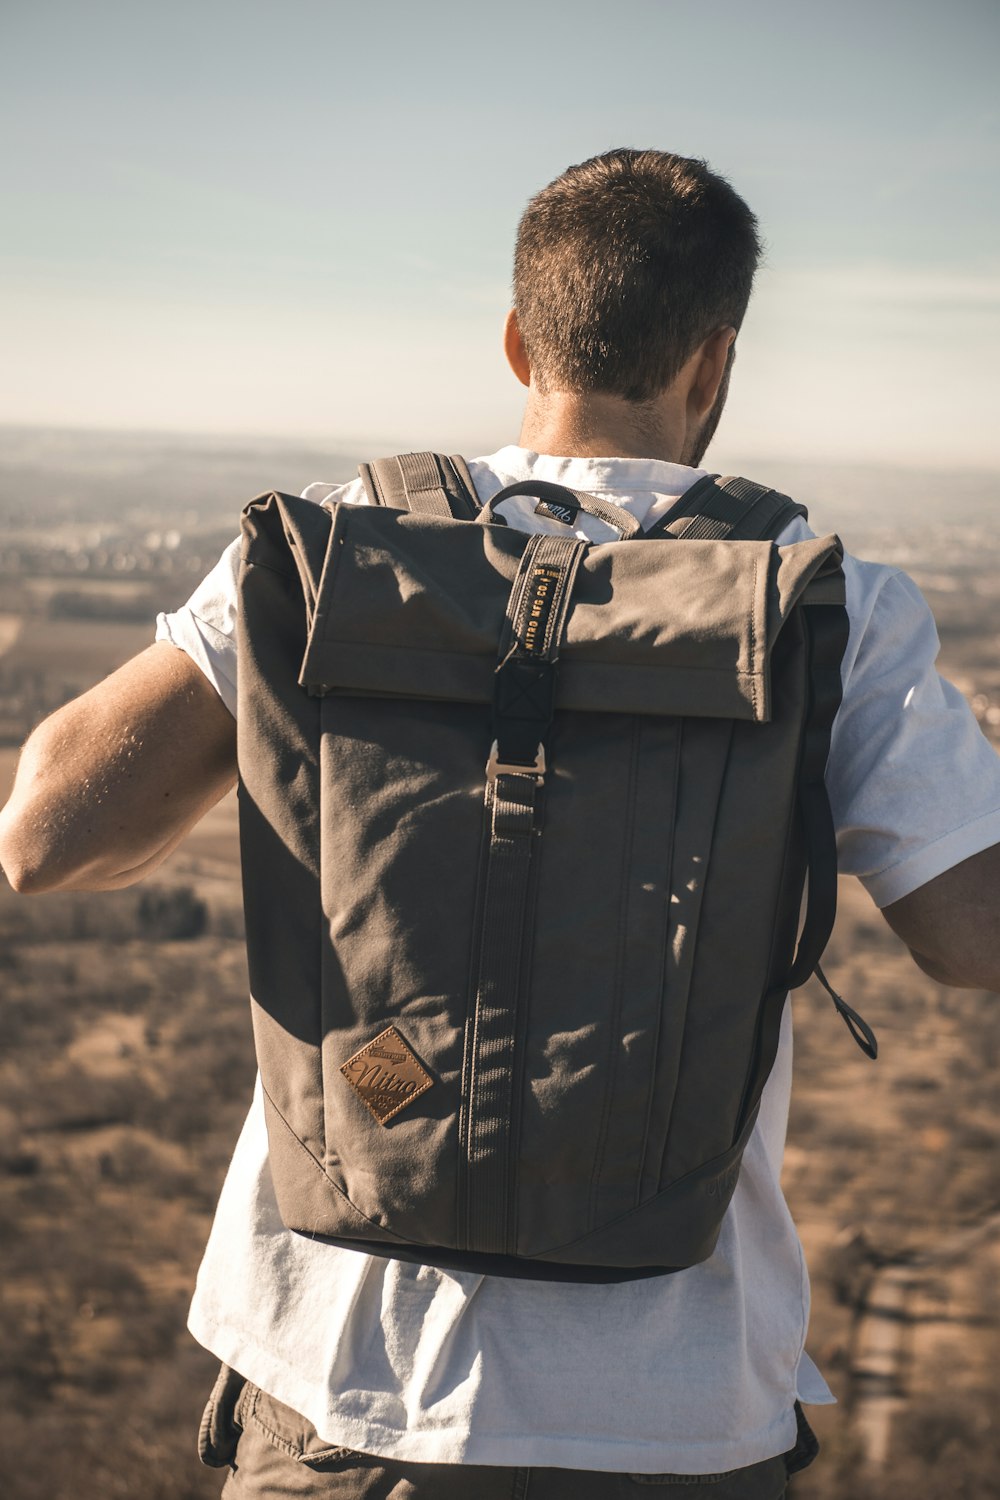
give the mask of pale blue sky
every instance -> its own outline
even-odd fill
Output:
[[[805,0],[645,0],[413,4],[303,0],[3,0],[0,4],[0,128],[3,140],[0,317],[4,326],[0,421],[322,436],[334,448],[359,442],[478,449],[516,437],[520,391],[498,353],[498,328],[507,304],[513,230],[526,198],[565,166],[614,144],[653,145],[705,157],[745,195],[760,217],[770,251],[741,345],[730,405],[715,452],[1000,467],[995,350],[1000,332],[1000,110],[995,102],[1000,46],[998,0],[845,0],[836,6]]]

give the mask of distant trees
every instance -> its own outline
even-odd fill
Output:
[[[168,888],[154,886],[142,889],[137,912],[138,935],[150,941],[191,940],[202,936],[207,928],[208,913],[205,903],[197,897],[191,887],[183,886]]]

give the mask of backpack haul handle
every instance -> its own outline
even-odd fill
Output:
[[[504,488],[482,507],[478,520],[482,523],[506,525],[506,521],[495,513],[495,508],[505,500],[518,496],[526,496],[540,501],[535,513],[572,527],[579,512],[583,511],[597,518],[614,529],[622,540],[630,540],[642,532],[639,522],[620,506],[607,503],[592,495],[582,493],[549,481],[531,480],[512,484]]]

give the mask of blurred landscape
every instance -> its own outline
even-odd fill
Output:
[[[227,797],[150,882],[120,893],[16,898],[0,880],[0,1286],[0,1456],[7,1500],[92,1500],[107,1496],[184,1500],[218,1495],[222,1476],[198,1467],[193,1440],[215,1363],[184,1331],[186,1308],[219,1187],[249,1099],[254,1075],[242,941],[235,803]],[[1000,1369],[1000,1012],[995,995],[943,990],[917,971],[858,886],[843,881],[840,917],[825,967],[833,984],[875,1027],[883,1049],[876,1065],[859,1054],[818,985],[796,995],[796,1079],[785,1182],[813,1274],[810,1350],[838,1395],[839,1406],[809,1411],[824,1446],[823,1461],[793,1486],[797,1500],[980,1500],[998,1494],[997,1374]],[[349,479],[363,454],[272,443],[0,428],[0,802],[7,795],[19,745],[36,722],[149,643],[156,612],[178,606],[236,532],[241,505],[265,487],[297,492],[312,479]],[[805,500],[817,530],[837,530],[851,551],[904,567],[920,583],[939,621],[943,670],[969,699],[985,733],[1000,746],[1000,533],[995,522],[998,476],[756,463],[741,470]]]

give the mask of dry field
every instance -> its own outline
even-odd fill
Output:
[[[234,798],[228,798],[199,827],[150,886],[104,896],[48,896],[24,902],[0,884],[0,981],[4,1046],[0,1064],[0,1265],[4,1334],[0,1352],[0,1460],[7,1500],[194,1499],[218,1494],[220,1480],[193,1459],[193,1434],[214,1364],[184,1333],[185,1308],[215,1198],[254,1078],[240,928]],[[811,1414],[825,1444],[824,1462],[794,1486],[797,1500],[982,1500],[997,1494],[996,1380],[1000,1359],[999,1007],[995,996],[942,990],[916,971],[859,888],[843,883],[841,914],[826,968],[831,981],[878,1030],[883,1056],[873,1065],[857,1051],[822,991],[813,982],[795,998],[797,1065],[785,1182],[814,1275],[811,1347],[841,1403]],[[0,616],[0,660],[77,691],[150,640],[149,629],[135,624],[46,620],[22,630],[20,617]],[[994,640],[982,632],[980,604],[938,578],[947,668],[968,693],[993,702],[1000,689]],[[8,786],[16,752],[0,748],[0,785]]]

